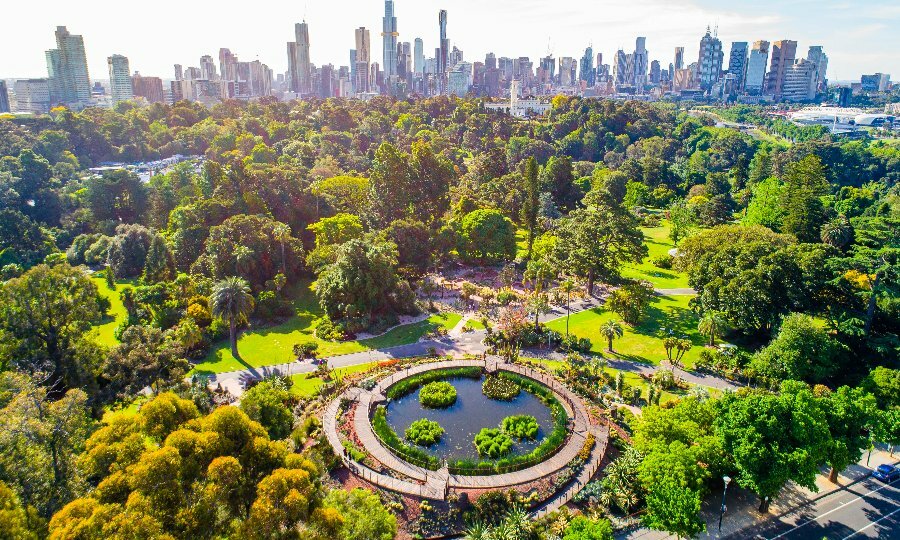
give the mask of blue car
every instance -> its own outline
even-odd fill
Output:
[[[872,476],[881,481],[888,483],[892,482],[900,478],[900,469],[894,466],[884,464],[877,467]]]

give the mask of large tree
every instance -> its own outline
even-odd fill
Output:
[[[226,322],[229,327],[230,344],[232,356],[240,358],[237,347],[237,325],[247,321],[254,308],[254,299],[250,292],[250,288],[246,281],[240,278],[232,276],[216,283],[209,298],[209,306],[212,315]]]
[[[92,393],[95,386],[94,375],[99,357],[97,345],[86,335],[92,324],[101,318],[97,288],[82,270],[65,264],[52,266],[40,265],[33,268],[20,277],[9,281],[0,287],[0,361],[18,369],[44,378],[45,383],[57,392],[73,388],[86,388]]]
[[[176,341],[173,332],[164,332],[157,328],[139,325],[135,325],[127,328],[121,335],[121,343],[112,349],[104,362],[102,369],[103,378],[107,381],[106,393],[118,399],[127,399],[136,395],[147,386],[154,393],[158,393],[162,390],[180,384],[190,367],[184,356],[184,352],[180,343]]]
[[[784,215],[782,226],[783,231],[794,235],[802,242],[817,242],[820,238],[820,229],[826,218],[824,206],[821,200],[821,196],[829,193],[829,185],[825,175],[825,169],[820,159],[814,155],[810,155],[799,161],[790,163],[787,167],[784,176],[784,186],[781,196],[780,205]]]
[[[752,367],[763,375],[780,380],[798,380],[813,383],[823,382],[839,368],[841,359],[847,353],[846,348],[837,341],[811,316],[798,313],[792,313],[784,318],[776,336],[767,346],[755,355],[751,363]]]
[[[471,212],[463,217],[459,226],[460,250],[466,258],[483,262],[504,261],[512,260],[515,256],[516,248],[515,228],[511,221],[500,212],[496,210],[481,209]]]

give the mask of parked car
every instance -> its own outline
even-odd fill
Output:
[[[892,482],[900,478],[900,468],[890,465],[884,464],[877,467],[872,476],[881,481],[888,483]]]

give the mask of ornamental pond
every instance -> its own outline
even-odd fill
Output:
[[[519,441],[514,439],[511,455],[527,454],[536,448],[553,429],[553,420],[550,408],[538,398],[523,388],[519,395],[509,401],[493,400],[484,395],[481,388],[485,377],[478,379],[458,377],[444,379],[456,388],[457,399],[454,405],[444,409],[432,409],[423,407],[419,400],[420,388],[389,403],[386,409],[386,421],[401,440],[405,431],[414,421],[424,418],[438,422],[445,431],[440,441],[429,448],[419,447],[437,457],[450,461],[458,459],[478,459],[478,453],[474,444],[475,435],[483,428],[498,428],[505,417],[513,415],[532,415],[539,424],[538,438],[533,441]]]

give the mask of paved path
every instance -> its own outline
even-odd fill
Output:
[[[689,287],[685,288],[660,288],[654,289],[656,293],[660,295],[671,296],[684,296],[688,295],[692,296],[697,294],[696,290],[692,288]]]

